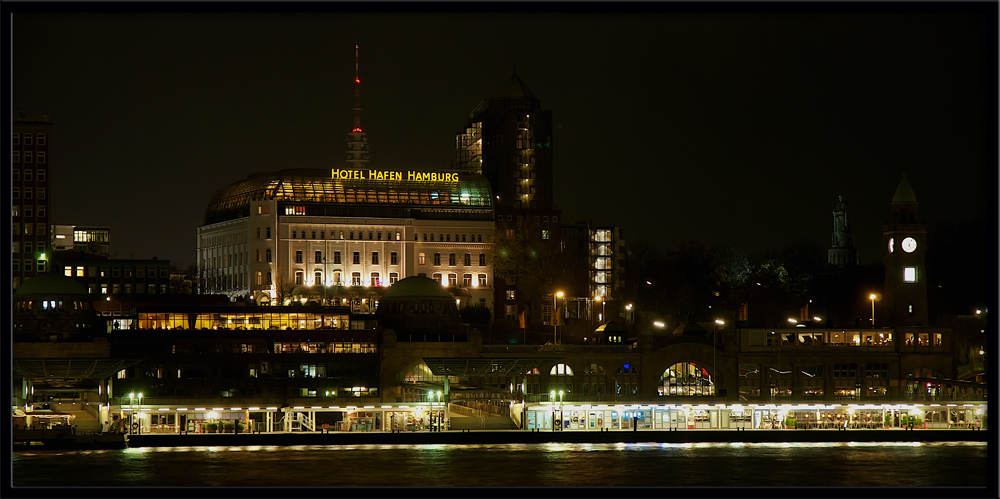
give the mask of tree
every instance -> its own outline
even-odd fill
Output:
[[[529,236],[529,227],[525,225],[515,228],[497,229],[492,240],[491,262],[495,275],[510,283],[511,279],[517,284],[519,298],[531,306],[537,303],[541,303],[542,299],[552,291],[554,280],[562,264],[562,260],[551,244],[547,245],[534,243]]]

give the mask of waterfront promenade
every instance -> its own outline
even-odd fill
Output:
[[[384,432],[284,432],[232,434],[150,434],[128,436],[128,447],[243,446],[348,445],[483,444],[596,443],[699,443],[837,442],[964,442],[987,441],[988,431],[948,429],[925,429],[909,430],[897,429],[837,430],[707,430],[576,432],[509,430],[491,431],[485,430],[461,431],[388,433]]]

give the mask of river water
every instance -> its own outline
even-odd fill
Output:
[[[500,486],[507,487],[612,487],[627,486],[652,487],[773,487],[986,486],[995,482],[995,463],[989,463],[986,443],[815,443],[741,444],[719,443],[669,444],[650,443],[612,444],[370,445],[302,446],[165,447],[85,451],[26,451],[13,454],[13,486],[122,486],[191,487],[224,486],[276,487],[301,486],[344,487]]]

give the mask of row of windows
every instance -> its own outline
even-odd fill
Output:
[[[350,285],[355,286],[384,286],[386,283],[382,281],[379,271],[370,273],[370,280],[366,282],[362,282],[361,272],[352,272]],[[314,279],[309,282],[305,282],[303,271],[296,271],[294,278],[295,285],[324,285],[323,271],[317,270],[314,273]],[[332,274],[332,280],[326,285],[344,285],[345,283],[341,280],[342,276],[341,271],[334,271]],[[395,284],[399,279],[399,273],[393,272],[389,274],[389,280],[388,285]],[[257,285],[262,285],[262,276],[261,272],[257,272],[255,278]]]
[[[341,251],[333,251],[333,258],[332,262],[326,262],[324,257],[322,251],[315,251],[313,263],[320,264],[326,263],[341,264]],[[295,250],[295,263],[304,263],[303,250]],[[398,252],[390,252],[390,265],[398,265]],[[371,264],[375,265],[379,265],[379,252],[371,252]],[[353,264],[361,264],[360,252],[353,252]],[[259,263],[260,261],[260,250],[257,250],[256,256]],[[268,262],[270,262],[270,249],[266,250],[268,257]]]
[[[29,187],[23,188],[24,195],[24,199],[33,199],[33,196],[37,190],[37,199],[45,199],[46,195],[46,189],[42,187],[35,189]],[[21,193],[21,189],[14,186],[13,191],[13,199],[20,199]]]
[[[36,170],[32,169],[24,169],[24,176],[23,180],[28,182],[33,181],[33,178],[40,182],[46,181],[46,169],[38,169],[35,176]],[[12,181],[17,181],[21,180],[21,169],[15,168],[13,171]],[[17,163],[17,154],[15,151],[15,163]],[[42,158],[41,157],[39,163],[43,163]]]
[[[36,158],[38,164],[46,164],[46,151],[38,151],[33,153],[32,151],[23,151],[23,163],[33,163]],[[13,164],[21,164],[21,151],[13,151]],[[26,180],[30,180],[28,177]],[[42,178],[38,179],[42,181]]]
[[[463,286],[468,287],[488,287],[487,274],[479,274],[474,278],[473,274],[468,274],[463,274]],[[458,285],[457,278],[458,278],[457,274],[448,274],[446,280],[447,281],[442,281],[442,273],[434,273],[432,278],[436,281],[442,282],[443,285],[452,286],[453,287]]]
[[[326,231],[318,231],[319,237],[317,238],[317,231],[313,230],[307,234],[306,230],[299,231],[293,229],[291,239],[319,239],[326,240]],[[393,237],[393,232],[367,232],[368,240],[375,240],[382,241],[384,236],[384,240],[388,241],[393,240],[401,240],[401,232],[395,232]],[[357,239],[354,231],[349,230],[347,240],[364,240],[365,232],[357,231]],[[345,231],[336,232],[330,231],[330,239],[335,239],[344,240]],[[257,238],[260,239],[260,230],[258,227],[257,234]]]
[[[516,215],[516,221],[518,226],[522,225],[523,221],[523,217],[520,215]],[[533,216],[533,225],[539,225],[539,216]],[[549,216],[542,216],[542,222],[549,223]],[[551,218],[553,223],[558,223],[558,216],[552,216]],[[506,215],[506,221],[513,221],[513,215]],[[498,215],[497,221],[504,221],[504,215]]]
[[[47,134],[43,133],[34,134],[32,133],[24,133],[23,136],[24,141],[22,145],[33,145],[33,139],[37,139],[37,145],[46,145]],[[13,145],[21,145],[21,133],[13,133]]]
[[[46,272],[46,260],[37,260],[27,259],[23,261],[23,270],[26,272],[32,272],[35,268],[39,272]],[[12,269],[15,273],[21,271],[20,264],[21,260],[15,259],[12,262]]]
[[[33,206],[25,206],[22,212],[20,205],[13,205],[12,210],[12,217],[18,217],[22,215],[23,212],[24,217],[30,218],[36,215],[40,218],[46,217],[46,206],[44,205],[37,206],[37,212],[34,211]]]
[[[441,253],[433,253],[433,266],[441,266]],[[486,266],[486,254],[480,252],[478,260],[478,266]],[[456,253],[450,253],[448,257],[449,266],[456,266]],[[472,266],[471,254],[465,253],[463,263],[466,266]],[[424,253],[418,253],[418,265],[426,265],[426,257]]]
[[[48,225],[44,223],[39,223],[35,224],[29,223],[23,223],[23,235],[32,235],[45,236]],[[21,235],[22,233],[21,223],[12,223],[12,233],[15,235]],[[37,231],[33,229],[37,227]]]
[[[454,242],[482,242],[482,235],[473,234],[469,235],[468,241],[465,234],[455,234]],[[452,242],[451,234],[438,234],[437,242]],[[426,233],[422,235],[424,243],[428,241],[433,242],[435,241],[434,234],[428,234]],[[415,241],[419,240],[417,234],[414,234],[414,239]]]
[[[65,265],[63,268],[64,274],[68,277],[83,277],[87,276],[92,277],[108,277],[109,271],[109,267],[102,267],[90,266],[89,269],[81,265]],[[159,277],[164,279],[168,277],[168,269],[165,267],[133,267],[129,266],[124,268],[124,277],[130,278],[134,276],[138,278],[156,278],[158,270]],[[115,266],[110,268],[110,272],[111,276],[116,278],[121,277],[123,268]]]

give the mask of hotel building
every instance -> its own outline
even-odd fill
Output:
[[[483,176],[463,173],[439,173],[336,169],[332,170],[289,170],[254,174],[217,191],[208,204],[204,225],[198,228],[198,255],[199,287],[202,293],[223,293],[234,299],[248,299],[258,304],[288,304],[291,300],[327,303],[339,298],[339,305],[349,302],[354,312],[373,312],[381,289],[409,276],[427,276],[458,292],[466,301],[464,305],[481,305],[493,310],[493,276],[487,252],[494,232],[492,195],[489,184]]]

